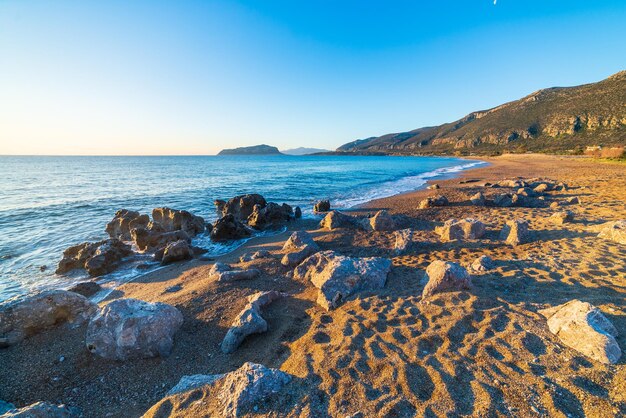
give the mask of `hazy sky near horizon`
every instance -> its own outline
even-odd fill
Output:
[[[212,154],[223,148],[267,143],[283,149],[301,146],[333,149],[347,141],[452,121],[472,111],[488,108],[523,96],[543,87],[575,85],[599,80],[626,68],[626,1],[498,0],[419,1],[129,1],[0,0],[0,154]]]

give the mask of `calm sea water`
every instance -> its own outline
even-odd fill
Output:
[[[212,201],[217,198],[224,199],[243,193],[260,193],[270,201],[283,202],[301,206],[306,217],[311,215],[312,202],[322,198],[330,198],[334,207],[351,207],[375,198],[384,197],[419,188],[427,179],[452,173],[480,163],[452,158],[423,157],[256,156],[141,157],[0,157],[0,301],[38,289],[68,286],[82,278],[80,272],[68,277],[55,275],[54,271],[64,249],[73,244],[106,238],[104,227],[118,209],[125,208],[148,213],[155,207],[164,206],[186,210],[212,221],[217,216]],[[126,281],[140,273],[136,266],[147,257],[118,272],[100,279],[111,283]],[[208,248],[212,254],[227,252],[240,242],[228,246],[212,245],[208,237],[201,236],[193,243]]]

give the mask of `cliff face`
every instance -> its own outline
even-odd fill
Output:
[[[217,155],[280,155],[278,148],[263,144],[261,145],[252,146],[246,147],[242,147],[231,149],[225,149],[219,152]]]
[[[461,152],[484,153],[521,150],[544,152],[561,152],[591,145],[626,145],[626,71],[622,71],[600,82],[573,87],[558,87],[541,90],[523,98],[488,110],[473,112],[458,121],[433,127],[426,127],[407,132],[396,133],[354,141],[337,148],[338,152],[380,152],[404,154],[420,154]]]

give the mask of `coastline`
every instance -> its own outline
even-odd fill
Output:
[[[626,272],[623,265],[626,247],[599,240],[594,229],[604,221],[626,219],[623,167],[567,157],[514,155],[480,160],[490,164],[462,171],[454,178],[432,180],[442,188],[417,190],[370,201],[349,213],[362,215],[385,209],[416,231],[416,250],[400,255],[393,254],[394,233],[319,229],[317,218],[290,223],[286,231],[274,236],[253,238],[232,252],[207,261],[196,260],[169,265],[115,289],[106,301],[122,297],[172,304],[182,312],[185,320],[170,357],[122,363],[99,360],[84,350],[84,326],[73,329],[59,328],[34,336],[15,346],[0,350],[0,381],[11,382],[0,389],[0,398],[22,406],[42,399],[66,403],[88,411],[94,416],[140,416],[176,384],[182,375],[226,373],[250,361],[281,369],[296,377],[287,399],[280,398],[270,405],[272,410],[345,417],[359,411],[367,416],[380,412],[401,415],[454,411],[459,414],[487,415],[506,405],[509,414],[534,416],[534,408],[548,415],[590,415],[599,410],[624,412],[626,366],[624,357],[613,367],[587,361],[551,334],[538,310],[578,298],[597,306],[621,332],[626,330]],[[322,250],[333,250],[351,257],[386,257],[394,264],[384,289],[353,296],[339,308],[329,312],[316,305],[317,289],[307,283],[293,279],[279,261],[283,243],[293,230],[308,230]],[[550,194],[549,199],[580,198],[581,204],[566,208],[574,212],[574,222],[557,227],[548,220],[554,209],[516,207],[504,208],[469,206],[467,198],[480,189],[487,194],[502,190],[483,188],[481,183],[516,178],[545,177],[568,183],[569,190]],[[442,295],[429,304],[420,304],[423,270],[434,260],[451,260],[467,266],[479,255],[489,255],[497,262],[493,271],[472,275],[472,290]],[[263,314],[270,331],[248,338],[234,354],[224,354],[218,349],[227,329],[246,302],[246,297],[260,290],[277,290],[292,295],[270,306]],[[477,217],[488,225],[486,238],[461,242],[441,242],[433,229],[449,218]],[[516,218],[526,218],[537,235],[533,242],[515,247],[503,245],[497,236],[505,221]],[[257,279],[222,284],[209,279],[209,270],[217,260],[243,269],[258,268],[263,272]],[[418,210],[420,199],[439,194],[449,197],[449,206]],[[271,258],[240,262],[239,256],[258,250],[269,250]],[[306,396],[311,393],[322,393],[323,403]],[[626,331],[617,338],[621,347],[626,347]],[[294,409],[295,398],[302,409]],[[179,285],[175,293],[166,290]]]

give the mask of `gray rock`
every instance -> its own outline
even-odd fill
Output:
[[[522,219],[516,219],[507,221],[501,232],[500,239],[505,240],[506,243],[512,245],[518,245],[530,242],[531,240],[531,235],[529,229],[529,225],[527,221]]]
[[[571,205],[578,204],[580,203],[580,199],[576,196],[566,199],[565,203]]]
[[[68,323],[77,326],[89,319],[97,310],[97,305],[78,293],[62,290],[47,291],[12,302],[6,303],[0,306],[0,347],[13,345],[32,335],[36,334],[64,323]]]
[[[173,337],[183,323],[183,316],[175,307],[162,303],[151,303],[135,299],[118,299],[104,306],[89,322],[86,337],[86,345],[91,353],[107,359],[125,360],[137,358],[146,358],[158,356],[165,357],[169,356],[173,345]]]
[[[56,274],[62,274],[75,269],[83,268],[92,276],[99,276],[110,272],[114,270],[124,258],[132,254],[130,246],[117,239],[109,239],[96,242],[86,242],[69,248],[64,251],[62,260],[60,261],[56,270]]]
[[[602,225],[599,233],[598,237],[613,241],[621,244],[626,245],[626,220],[615,221],[606,223]]]
[[[190,246],[187,241],[183,240],[178,241],[169,243],[164,249],[161,264],[165,265],[174,262],[192,259],[193,257],[193,252]]]
[[[213,266],[209,272],[209,278],[216,281],[229,281],[248,280],[256,278],[260,275],[260,271],[257,269],[241,270],[233,269],[228,265],[220,262],[216,262]]]
[[[607,364],[615,364],[621,356],[621,350],[616,340],[618,333],[612,323],[603,315],[599,309],[588,303],[577,300],[572,300],[562,305],[540,311],[547,319],[548,326],[551,332],[559,337],[564,344],[585,355],[597,361]]]
[[[45,402],[38,402],[23,408],[12,409],[4,413],[3,418],[66,418],[75,417],[78,416],[64,405],[56,405]]]
[[[194,215],[187,211],[181,210],[177,210],[165,207],[153,209],[152,214],[153,221],[158,224],[167,232],[182,230],[187,233],[189,237],[193,237],[205,231],[205,223],[202,217]]]
[[[333,309],[340,305],[348,296],[361,291],[376,290],[384,287],[387,276],[391,268],[391,260],[376,257],[370,258],[355,258],[343,256],[331,251],[321,251],[307,258],[294,270],[294,278],[304,280],[310,280],[319,290],[317,301],[319,305],[327,309]]]
[[[146,227],[150,221],[149,215],[140,215],[139,212],[127,210],[128,209],[121,209],[116,212],[114,217],[106,226],[105,231],[111,238],[123,240],[130,240],[131,238],[130,234],[131,228]]]
[[[221,345],[221,351],[227,354],[235,351],[248,335],[266,332],[268,328],[267,323],[261,314],[263,308],[278,299],[287,295],[283,293],[275,291],[267,291],[265,292],[260,292],[248,297],[248,303],[242,311],[238,315],[231,325]]]
[[[131,238],[140,251],[148,251],[163,248],[172,242],[183,240],[189,243],[191,242],[191,238],[185,231],[179,230],[166,232],[157,224],[152,223],[147,227],[135,228],[131,229]]]
[[[241,262],[247,262],[258,259],[267,258],[271,257],[271,253],[269,251],[265,250],[260,250],[253,253],[247,253],[241,256],[239,260]]]
[[[559,211],[561,212],[557,212],[550,216],[550,221],[556,224],[561,225],[563,224],[572,222],[574,217],[572,212],[570,211]]]
[[[560,207],[561,206],[561,202],[557,201],[555,201],[551,203],[549,207],[552,209],[556,209]]]
[[[395,234],[394,252],[397,254],[401,254],[409,250],[413,242],[414,233],[413,229],[404,229],[402,230],[395,231],[394,236]]]
[[[491,270],[494,268],[494,263],[492,259],[488,256],[484,255],[482,255],[474,261],[471,265],[471,269],[474,271],[479,272],[483,272]]]
[[[320,200],[315,204],[313,208],[314,212],[329,212],[331,208],[330,201],[328,200]]]
[[[298,206],[297,205],[294,209],[294,216],[296,219],[300,219],[302,216],[302,211],[300,207]]]
[[[473,206],[484,206],[486,201],[484,196],[482,192],[478,192],[469,198],[471,202]]]
[[[280,205],[270,202],[265,205],[267,206],[255,205],[253,211],[247,219],[248,225],[259,230],[263,229],[269,226],[273,226],[290,221],[294,216],[293,209],[288,205],[284,203]]]
[[[265,207],[267,203],[264,197],[258,194],[248,194],[244,195],[239,195],[232,198],[226,202],[222,201],[216,201],[216,205],[222,216],[232,215],[236,220],[243,221],[247,220],[254,210],[255,205],[259,205],[261,208]]]
[[[422,298],[426,298],[432,295],[439,293],[470,289],[471,283],[471,279],[469,274],[463,267],[456,263],[437,260],[433,262],[427,267],[426,272],[427,283],[422,293]]]
[[[418,204],[419,209],[423,209],[435,207],[447,206],[449,203],[448,199],[444,196],[440,195],[436,195],[438,196],[429,197],[421,201],[420,200],[419,206]]]
[[[385,210],[380,210],[372,217],[365,219],[365,229],[369,230],[378,231],[392,231],[396,229],[396,223],[395,218],[391,215]]]
[[[199,374],[193,375],[183,376],[177,384],[165,394],[169,396],[189,391],[206,385],[210,385],[214,383],[223,378],[226,374],[222,374],[206,375]]]
[[[84,282],[81,282],[74,285],[67,290],[79,294],[88,298],[94,295],[99,292],[102,288],[97,282],[93,281],[88,281]]]
[[[304,260],[307,257],[319,251],[320,249],[309,233],[305,231],[295,231],[285,243],[283,247],[285,254],[280,263],[285,266],[293,266],[298,264]]]
[[[538,185],[532,190],[536,193],[540,194],[550,190],[550,186],[549,185],[545,183],[542,183]]]
[[[333,230],[339,228],[358,228],[358,219],[352,216],[346,215],[340,212],[336,211],[331,211],[324,217],[320,223],[321,228],[329,230]]]
[[[211,239],[215,241],[231,240],[245,238],[251,236],[251,231],[232,214],[228,214],[216,221],[210,234]]]
[[[440,236],[443,241],[459,240],[464,239],[479,239],[483,237],[486,231],[486,227],[484,223],[474,219],[468,218],[460,220],[452,219],[446,221],[443,226],[435,228],[435,230]]]
[[[493,202],[495,206],[502,207],[510,207],[514,205],[511,194],[506,193],[502,193],[494,196]]]

